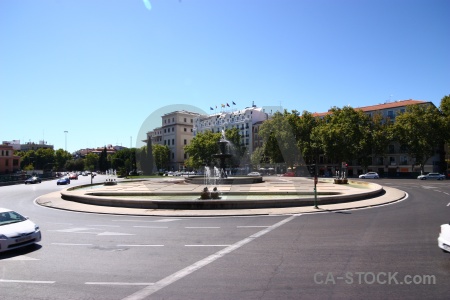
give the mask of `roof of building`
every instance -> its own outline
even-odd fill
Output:
[[[387,109],[393,108],[404,107],[410,105],[422,104],[431,103],[431,102],[419,100],[414,100],[410,99],[408,100],[401,100],[393,102],[388,102],[381,104],[354,108],[357,110],[361,110],[365,112],[377,111]],[[327,115],[331,113],[330,111],[326,111],[328,112],[317,113],[313,113],[313,116],[319,117]]]

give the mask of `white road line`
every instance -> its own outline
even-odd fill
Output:
[[[88,226],[103,227],[112,227],[117,228],[122,226],[116,225],[88,225]]]
[[[164,245],[152,244],[127,244],[129,245],[125,244],[119,244],[121,245],[117,245],[117,247],[164,247]]]
[[[50,243],[53,245],[71,246],[91,246],[94,244],[83,244],[67,243]]]
[[[153,283],[135,283],[117,282],[85,282],[86,285],[113,285],[130,286],[147,286],[155,284]]]
[[[185,247],[228,247],[232,245],[227,244],[229,245],[210,245],[198,244],[195,244],[191,245],[185,245]]]
[[[237,226],[237,228],[266,228],[271,226]]]
[[[450,202],[449,204],[448,202],[447,207],[450,206]]]
[[[221,227],[185,227],[185,229],[218,229]]]
[[[187,267],[164,278],[157,282],[152,285],[148,286],[137,292],[123,299],[124,300],[140,300],[148,297],[154,293],[167,286],[183,278],[205,266],[251,242],[257,238],[262,236],[283,225],[289,222],[301,214],[296,214],[282,220],[269,227],[262,230],[252,235],[209,256]]]
[[[450,195],[449,193],[445,192],[444,193],[444,194],[449,195]]]
[[[22,280],[12,280],[0,279],[0,283],[23,283],[40,284],[53,284],[57,281],[40,281]]]
[[[170,227],[156,226],[132,226],[135,228],[142,228],[157,229],[166,229]]]

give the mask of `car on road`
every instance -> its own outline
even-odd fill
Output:
[[[295,177],[295,172],[287,172],[281,175],[284,177]]]
[[[440,234],[438,238],[438,246],[445,252],[450,252],[450,222],[449,224],[445,224],[441,225],[441,229]]]
[[[378,173],[374,172],[370,172],[363,174],[359,175],[359,178],[362,179],[379,179],[379,177]]]
[[[422,180],[444,180],[446,176],[438,173],[429,173],[425,175],[419,175],[417,178],[417,179]]]
[[[63,177],[57,180],[57,185],[65,185],[70,184],[70,178],[68,177]]]
[[[69,179],[74,180],[74,179],[77,180],[78,178],[78,174],[76,173],[70,173],[69,175]]]
[[[258,172],[252,172],[248,173],[248,176],[260,176],[262,175]]]
[[[2,252],[30,245],[35,243],[41,241],[41,234],[39,226],[34,223],[26,217],[23,216],[16,212],[9,209],[4,208],[0,208],[0,252]]]
[[[33,177],[28,177],[30,178],[26,179],[24,183],[26,184],[30,184],[41,183],[41,179],[40,178],[36,176],[31,176]]]

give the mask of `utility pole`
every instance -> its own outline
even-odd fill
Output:
[[[65,135],[65,151],[67,151],[67,135],[68,131],[64,131]]]

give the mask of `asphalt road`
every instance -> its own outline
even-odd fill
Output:
[[[22,250],[0,254],[0,299],[254,299],[448,299],[450,292],[450,254],[444,253],[437,247],[439,225],[450,221],[450,186],[447,182],[381,179],[374,182],[404,190],[409,194],[409,198],[394,204],[369,209],[305,215],[204,218],[161,218],[87,214],[56,210],[37,206],[33,202],[36,197],[65,187],[56,185],[56,181],[42,182],[41,184],[0,187],[0,206],[14,209],[27,216],[40,225],[43,237],[39,245]],[[81,177],[78,181],[73,180],[71,185],[91,182],[89,177]],[[93,182],[104,180],[100,175]]]

